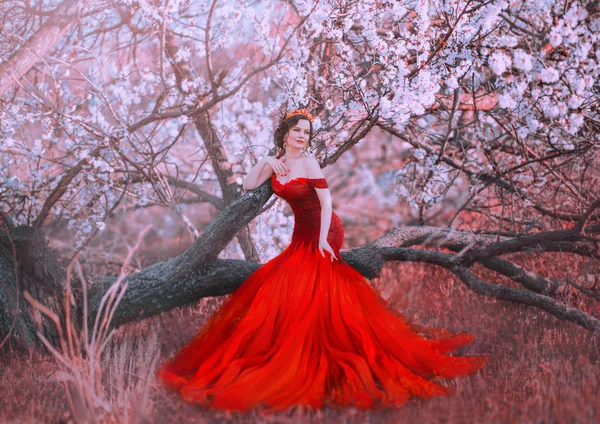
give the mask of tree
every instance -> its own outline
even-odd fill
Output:
[[[421,261],[449,268],[467,287],[485,296],[530,305],[593,330],[600,329],[598,318],[588,308],[569,304],[558,295],[566,286],[598,301],[595,287],[547,278],[510,258],[510,254],[524,252],[565,252],[597,261],[600,199],[597,188],[599,135],[598,100],[598,6],[577,1],[544,9],[535,4],[464,1],[457,2],[325,1],[311,2],[184,1],[121,1],[82,11],[79,19],[64,24],[62,33],[38,53],[40,63],[17,61],[35,41],[76,3],[66,2],[51,10],[5,1],[2,34],[22,34],[18,37],[1,37],[2,55],[0,87],[12,87],[3,93],[0,111],[0,203],[3,233],[0,237],[0,337],[22,347],[36,346],[35,328],[52,337],[54,324],[35,314],[23,297],[23,290],[61,316],[68,312],[59,300],[65,293],[66,271],[58,264],[80,255],[112,217],[157,204],[175,210],[194,241],[187,252],[128,276],[128,288],[115,315],[114,326],[140,319],[204,297],[231,293],[258,266],[260,245],[274,234],[248,226],[266,207],[272,193],[267,185],[242,194],[241,179],[256,158],[270,151],[274,112],[287,107],[307,106],[317,117],[313,152],[324,168],[340,161],[353,161],[366,183],[359,190],[380,189],[384,178],[393,181],[393,192],[384,199],[391,205],[410,206],[402,226],[394,212],[388,218],[398,227],[370,244],[344,252],[344,258],[369,278],[377,276],[386,260]],[[48,247],[45,232],[63,226],[75,232],[76,247],[70,258],[58,258]],[[211,204],[216,216],[201,233],[189,219],[186,205]],[[103,294],[115,277],[95,277],[90,290],[90,315],[97,311]],[[476,263],[512,280],[520,289],[481,280],[472,269]],[[383,139],[380,156],[360,159],[362,143]],[[245,260],[218,258],[235,236]],[[80,281],[73,286],[73,313],[82,308]],[[281,207],[266,218],[267,229],[276,227],[282,214]]]

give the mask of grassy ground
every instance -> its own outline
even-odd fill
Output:
[[[296,408],[267,419],[253,413],[243,416],[226,414],[187,404],[161,386],[153,375],[160,362],[171,355],[186,342],[225,298],[209,298],[189,307],[177,309],[145,321],[120,328],[109,343],[101,364],[101,376],[94,389],[105,402],[92,409],[101,422],[191,422],[297,422],[352,423],[375,422],[447,423],[514,422],[546,423],[599,422],[600,415],[596,394],[600,392],[599,373],[600,342],[592,333],[571,323],[558,320],[542,312],[525,306],[499,302],[472,293],[446,271],[424,264],[387,264],[381,277],[372,281],[373,286],[410,319],[425,325],[444,327],[452,331],[473,333],[477,338],[475,343],[465,348],[463,354],[484,354],[490,358],[486,367],[475,375],[444,383],[456,389],[456,394],[448,397],[412,401],[400,410],[373,411],[325,409],[318,411],[303,411]],[[0,422],[69,422],[72,418],[66,396],[64,379],[68,376],[53,359],[35,354],[29,358],[10,355],[2,358],[0,397]],[[583,298],[571,296],[565,299],[571,303],[586,302]],[[552,268],[557,260],[533,266]],[[566,269],[563,262],[556,267]]]

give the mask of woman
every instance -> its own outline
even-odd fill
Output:
[[[428,397],[451,394],[452,390],[431,380],[438,378],[454,378],[475,372],[486,363],[486,358],[453,356],[449,353],[471,342],[474,336],[466,334],[453,334],[442,329],[426,329],[410,323],[374,290],[360,273],[345,262],[339,254],[344,234],[340,219],[333,211],[327,183],[317,161],[305,153],[312,135],[312,116],[304,108],[286,113],[275,132],[275,144],[283,151],[279,156],[262,158],[248,174],[243,184],[245,189],[253,189],[270,178],[274,193],[289,202],[296,219],[290,245],[279,255],[256,270],[231,296],[207,322],[194,339],[160,369],[159,376],[167,386],[179,392],[185,400],[222,410],[246,412],[254,408],[262,408],[268,413],[301,405],[316,409],[325,406],[353,406],[361,408],[399,407],[412,397]]]

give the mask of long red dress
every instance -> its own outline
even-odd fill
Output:
[[[339,256],[344,234],[340,218],[333,212],[327,240],[341,261],[332,261],[327,251],[324,258],[318,250],[321,207],[315,188],[328,188],[325,178],[295,178],[282,185],[273,174],[271,182],[274,193],[289,202],[296,218],[291,244],[280,254],[257,269],[212,316],[194,338],[159,370],[158,375],[167,386],[179,392],[184,400],[223,410],[245,412],[257,407],[266,413],[301,405],[317,409],[324,405],[366,408],[399,407],[412,396],[425,398],[451,394],[452,390],[431,380],[437,377],[452,378],[475,372],[487,362],[485,357],[453,356],[449,353],[473,341],[474,337],[468,334],[454,334],[442,329],[426,329],[410,323],[371,287],[367,280]]]

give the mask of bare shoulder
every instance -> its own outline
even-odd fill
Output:
[[[319,163],[317,159],[313,156],[306,154],[303,162],[306,173],[308,178],[324,178],[324,176]]]

